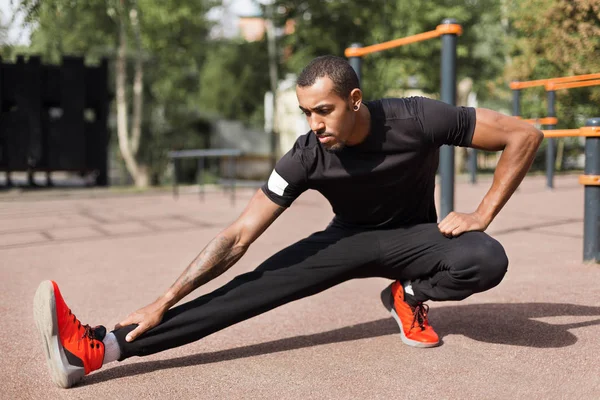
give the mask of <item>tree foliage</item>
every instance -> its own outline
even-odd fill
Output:
[[[135,60],[142,57],[144,69],[142,141],[138,158],[152,165],[156,174],[164,168],[164,154],[166,149],[203,146],[205,142],[199,133],[207,130],[205,116],[238,119],[256,126],[263,125],[263,95],[269,88],[267,41],[247,42],[242,40],[208,39],[212,24],[206,17],[207,10],[220,4],[220,0],[158,0],[19,0],[13,0],[25,14],[33,32],[29,52],[42,54],[46,61],[59,62],[62,54],[85,55],[90,63],[102,57],[117,58],[120,21],[135,3],[139,12],[140,49],[135,47],[135,32],[128,22],[127,77],[133,82]],[[446,18],[454,18],[464,29],[458,40],[457,79],[471,78],[481,106],[504,110],[510,109],[509,81],[600,72],[600,3],[596,0],[442,0],[436,1],[354,0],[274,0],[276,24],[281,27],[293,20],[295,26],[294,33],[277,39],[280,52],[280,78],[287,72],[298,73],[313,57],[324,54],[343,55],[346,47],[356,42],[365,46],[432,30]],[[440,39],[434,39],[365,56],[363,60],[362,85],[367,99],[402,94],[407,89],[419,89],[434,96],[438,93],[440,84]],[[583,118],[598,112],[595,105],[600,99],[600,88],[585,88],[558,92],[557,107],[561,127],[575,127],[583,124]],[[546,116],[545,92],[541,89],[529,89],[522,94],[523,115],[529,117]],[[131,84],[127,96],[132,96]]]
[[[506,80],[531,80],[594,73],[600,72],[600,61],[597,56],[600,52],[600,3],[596,0],[528,0],[524,2],[516,0],[506,0],[511,26],[508,47],[511,62],[507,66],[505,73]],[[600,99],[600,88],[587,87],[556,91],[556,114],[559,120],[558,128],[576,128],[582,126],[587,118],[598,116],[597,104]],[[545,88],[534,88],[521,91],[521,115],[528,117],[538,117],[548,115]],[[580,139],[559,139],[557,167],[561,168],[569,155],[575,157],[582,152]],[[534,165],[543,165],[544,159],[540,156]]]
[[[285,45],[290,46],[292,55],[286,62],[286,66],[296,72],[313,57],[324,54],[332,54],[343,56],[345,48],[355,41],[365,46],[433,30],[446,18],[454,18],[463,28],[463,33],[458,42],[458,78],[470,77],[475,83],[474,87],[480,98],[485,99],[489,92],[487,82],[501,75],[504,62],[504,54],[500,3],[495,0],[453,0],[413,2],[386,0],[369,0],[358,2],[348,0],[332,1],[306,0],[278,0],[277,5],[282,12],[281,19],[294,19],[296,23],[295,33],[286,38]],[[435,39],[368,55],[363,58],[363,87],[368,97],[372,98],[392,94],[395,90],[416,87],[433,94],[439,92],[440,80],[440,39]]]
[[[219,4],[217,0],[198,0],[182,3],[174,0],[157,1],[147,0],[92,0],[81,2],[66,0],[21,0],[20,7],[32,29],[30,53],[42,54],[46,62],[59,62],[63,54],[84,55],[89,63],[96,61],[101,57],[107,57],[113,61],[118,60],[119,34],[121,25],[125,23],[125,39],[130,43],[126,51],[126,70],[130,84],[136,74],[132,73],[135,61],[141,58],[143,69],[143,85],[142,136],[138,158],[143,164],[150,164],[155,176],[164,166],[164,152],[170,148],[177,147],[183,142],[200,142],[188,139],[198,133],[198,115],[195,104],[200,80],[199,72],[205,59],[207,37],[212,24],[205,16],[209,9]],[[137,26],[131,23],[135,8]],[[131,85],[126,96],[132,97]],[[130,106],[126,112],[133,112]],[[182,138],[183,133],[189,138]]]
[[[525,2],[516,0],[508,0],[510,18],[512,22],[510,46],[511,61],[506,70],[506,80],[528,80],[594,73],[600,72],[600,3],[596,0],[529,0]],[[585,118],[596,116],[598,110],[596,105],[600,98],[600,88],[580,88],[557,91],[557,109],[560,125],[564,127],[577,127],[583,124]],[[525,114],[536,116],[546,116],[546,106],[544,88],[524,90],[522,102]]]
[[[263,40],[254,42],[236,41],[218,41],[211,44],[211,49],[201,72],[199,102],[203,110],[212,114],[217,114],[229,119],[241,120],[256,126],[262,125],[264,108],[263,100],[265,92],[269,90],[268,55],[266,50],[267,44]]]
[[[1,9],[0,11],[0,47],[3,47],[8,44],[8,31],[10,23],[6,19],[6,17],[2,11]]]

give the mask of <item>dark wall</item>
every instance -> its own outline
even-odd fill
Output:
[[[0,170],[11,171],[58,171],[97,172],[97,185],[107,185],[108,130],[107,125],[109,101],[108,84],[108,64],[105,59],[98,67],[85,66],[82,57],[63,57],[62,65],[42,65],[39,57],[31,57],[27,60],[19,56],[15,64],[0,63]]]

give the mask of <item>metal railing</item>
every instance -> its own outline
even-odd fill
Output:
[[[236,180],[238,159],[242,154],[242,150],[232,149],[194,149],[190,150],[171,151],[167,154],[173,165],[173,195],[176,199],[179,195],[178,184],[178,174],[180,167],[180,160],[187,159],[197,159],[198,166],[197,179],[199,187],[199,194],[201,199],[204,199],[204,181],[203,174],[207,158],[226,158],[229,165],[230,177],[228,186],[231,192],[231,203],[235,205],[235,198]]]

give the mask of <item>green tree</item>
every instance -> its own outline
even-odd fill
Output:
[[[211,24],[205,17],[206,11],[219,4],[217,0],[195,0],[183,5],[174,0],[158,2],[150,0],[92,0],[84,2],[77,2],[66,0],[23,0],[20,5],[33,29],[31,50],[43,54],[47,61],[58,62],[63,54],[85,55],[91,62],[101,57],[110,57],[114,62],[114,71],[117,118],[117,129],[120,152],[129,172],[138,186],[148,185],[150,177],[157,174],[164,165],[164,150],[182,141],[180,135],[168,135],[197,121],[197,115],[193,112],[195,95],[199,87],[199,71],[206,53],[205,43]]]
[[[0,46],[4,46],[8,44],[8,30],[9,26],[7,20],[6,22],[6,17],[2,11],[0,9]]]
[[[199,102],[203,110],[209,114],[222,116],[231,119],[241,120],[255,126],[262,126],[264,118],[264,104],[263,100],[265,92],[269,90],[268,57],[265,41],[248,42],[237,40],[221,40],[211,43],[209,53],[201,72]]]
[[[345,48],[355,41],[365,46],[432,30],[446,18],[454,18],[463,26],[463,34],[458,41],[458,79],[470,77],[474,83],[474,89],[480,99],[489,98],[489,83],[501,76],[504,62],[503,29],[501,22],[501,4],[495,0],[447,0],[432,2],[406,2],[387,0],[371,0],[356,2],[347,0],[322,2],[318,0],[278,0],[277,5],[281,11],[280,22],[292,18],[296,24],[295,32],[286,38],[284,44],[290,48],[292,55],[285,63],[287,68],[297,71],[313,57],[324,54],[333,54],[343,56]],[[363,66],[363,88],[369,98],[384,96],[415,85],[429,93],[438,93],[440,84],[440,39],[417,43],[365,56]]]
[[[529,80],[600,72],[600,61],[597,56],[600,52],[600,3],[595,0],[508,0],[511,23],[511,34],[510,49],[511,61],[505,71],[507,80]],[[574,127],[581,125],[583,119],[577,118],[577,114],[588,116],[597,111],[595,105],[600,99],[600,88],[583,88],[557,92],[557,106],[563,126]],[[539,101],[545,97],[543,88],[524,91],[523,104],[525,112],[535,116],[546,115],[545,101]]]

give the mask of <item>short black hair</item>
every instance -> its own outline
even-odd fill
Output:
[[[346,59],[331,55],[325,55],[313,59],[301,72],[297,80],[298,87],[308,87],[313,85],[317,79],[327,76],[331,79],[334,85],[333,91],[344,99],[348,97],[353,89],[360,88],[359,81],[357,75]]]

